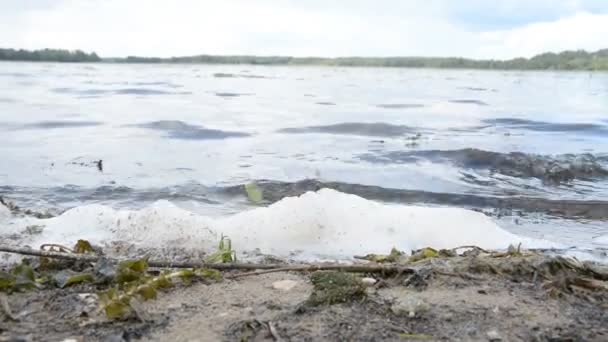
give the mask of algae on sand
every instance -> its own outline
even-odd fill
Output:
[[[326,304],[330,305],[332,304],[343,303],[355,300],[360,300],[366,297],[366,287],[359,277],[350,273],[333,271],[317,271],[311,275],[311,281],[313,285],[313,290],[309,298],[306,303],[311,306],[316,306]]]

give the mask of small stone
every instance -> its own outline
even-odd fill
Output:
[[[297,283],[299,282],[292,280],[280,280],[282,281],[277,281],[272,284],[272,287],[277,290],[288,291],[289,291],[299,284]]]
[[[490,342],[491,341],[501,341],[502,339],[499,333],[495,330],[491,330],[486,333],[486,334]]]
[[[377,281],[376,279],[368,277],[364,278],[361,279],[361,280],[365,286],[373,286]]]
[[[429,307],[427,303],[421,299],[413,297],[406,297],[398,299],[391,307],[394,314],[401,316],[413,317],[418,316],[423,313],[429,310]]]

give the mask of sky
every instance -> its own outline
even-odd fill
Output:
[[[15,0],[0,0],[0,47],[33,49],[48,48],[79,49],[96,52],[103,57],[118,57],[131,55],[168,57],[204,54],[233,54],[311,56],[335,57],[340,56],[455,56],[500,59],[532,56],[541,52],[580,49],[594,51],[608,47],[608,0],[294,0]]]

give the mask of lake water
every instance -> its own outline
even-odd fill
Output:
[[[224,217],[256,207],[246,198],[243,184],[257,182],[269,204],[282,198],[328,187],[381,203],[463,207],[483,212],[502,228],[520,236],[547,240],[601,257],[606,255],[608,228],[608,74],[581,72],[521,72],[413,69],[256,66],[64,64],[44,63],[0,63],[0,195],[24,207],[60,213],[67,209],[99,203],[115,209],[142,209],[166,201],[185,211],[214,218]]]

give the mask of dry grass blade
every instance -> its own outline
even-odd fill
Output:
[[[0,293],[0,309],[3,314],[9,319],[13,321],[18,321],[18,320],[13,314],[8,303],[8,299],[6,294],[2,293]]]

